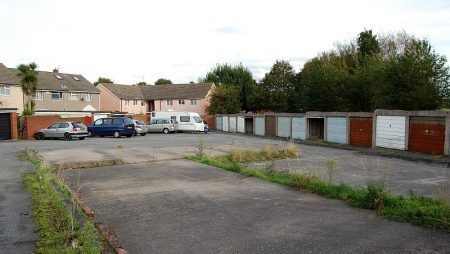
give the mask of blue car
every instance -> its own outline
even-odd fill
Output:
[[[93,125],[88,126],[88,132],[90,132],[92,137],[97,135],[101,137],[106,136],[112,136],[116,138],[123,136],[130,137],[134,135],[135,131],[134,124],[132,120],[127,118],[114,117],[112,118],[102,118],[95,121]]]

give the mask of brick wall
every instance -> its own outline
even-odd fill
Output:
[[[10,117],[11,139],[16,140],[18,139],[18,134],[17,117],[17,113],[10,113]]]
[[[202,115],[201,118],[205,121],[207,122],[209,129],[216,129],[216,123],[215,116],[206,115]]]
[[[85,117],[64,118],[54,115],[56,116],[29,116],[25,117],[24,124],[24,128],[25,128],[24,132],[25,138],[29,139],[33,139],[34,138],[34,134],[41,129],[46,128],[55,122],[62,121],[82,122],[86,124],[91,124],[85,122]]]

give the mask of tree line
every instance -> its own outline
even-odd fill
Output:
[[[446,57],[437,53],[426,39],[420,39],[403,32],[375,36],[371,30],[363,30],[356,38],[345,43],[337,43],[333,49],[324,52],[306,62],[298,73],[288,61],[277,60],[261,80],[256,81],[250,70],[241,64],[235,66],[227,64],[218,64],[203,77],[199,78],[199,82],[214,82],[216,86],[207,109],[209,114],[265,111],[284,112],[328,111],[365,111],[370,112],[376,109],[429,110],[449,108],[450,100],[450,74]]]

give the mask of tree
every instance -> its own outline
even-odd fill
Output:
[[[141,86],[145,86],[148,84],[144,81],[142,81],[137,83],[134,85]]]
[[[98,84],[105,83],[112,83],[114,82],[110,79],[105,77],[100,77],[99,76],[98,81],[94,82],[94,85],[97,86]]]
[[[159,78],[156,82],[155,80],[155,85],[159,85],[172,84],[172,81],[169,79],[160,78],[160,80]]]
[[[260,90],[261,101],[266,109],[269,109],[278,112],[287,112],[291,109],[290,105],[291,101],[290,99],[294,91],[295,79],[296,74],[293,68],[289,62],[285,61],[279,61],[277,60],[271,69],[269,73],[266,73],[264,77],[259,84]]]
[[[221,85],[215,87],[210,99],[209,104],[206,108],[206,110],[209,115],[222,114],[231,114],[238,113],[241,109],[239,101],[239,90],[237,86],[219,86]]]
[[[252,97],[255,90],[255,83],[252,74],[249,69],[245,67],[241,64],[233,66],[228,64],[218,64],[203,77],[199,78],[199,82],[214,82],[218,86],[234,86],[238,87],[239,93],[239,106],[247,112],[253,109],[253,106],[249,104],[249,98]]]
[[[37,65],[36,63],[31,63],[27,65],[25,64],[20,64],[17,68],[19,72],[16,76],[20,77],[21,81],[22,90],[26,96],[26,103],[24,104],[24,108],[23,115],[32,115],[34,112],[34,105],[33,97],[36,93],[38,82],[38,72],[36,71]]]
[[[364,31],[360,33],[357,39],[357,43],[358,47],[357,50],[360,64],[364,64],[365,60],[370,57],[377,56],[380,52],[381,51],[379,43],[376,36],[372,34],[372,30],[364,30]]]

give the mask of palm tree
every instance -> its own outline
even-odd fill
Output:
[[[34,111],[34,105],[33,96],[35,95],[37,87],[38,73],[36,70],[37,66],[38,67],[36,63],[31,63],[27,65],[25,64],[20,64],[17,68],[20,72],[16,75],[21,78],[21,81],[22,89],[27,98],[26,103],[25,105],[24,103],[24,110],[23,114],[26,115],[32,115]]]

